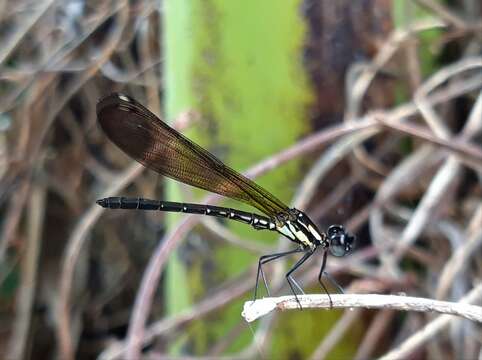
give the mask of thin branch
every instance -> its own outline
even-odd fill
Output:
[[[416,0],[416,2],[425,8],[433,12],[441,19],[448,23],[453,25],[458,28],[465,30],[468,29],[467,20],[462,18],[442,4],[438,2],[431,0]]]
[[[452,135],[445,124],[441,120],[435,111],[432,105],[431,106],[427,100],[427,95],[450,79],[463,73],[474,70],[477,71],[478,68],[482,67],[482,57],[471,57],[459,61],[443,68],[434,74],[421,85],[415,93],[413,99],[424,119],[435,134],[439,137],[445,140],[449,140]]]
[[[482,150],[478,146],[459,137],[455,137],[449,140],[447,140],[431,133],[425,128],[417,125],[404,123],[397,123],[393,121],[388,117],[379,116],[375,119],[386,127],[427,141],[448,149],[460,156],[465,157],[468,161],[475,162],[475,166],[480,166],[482,163]]]
[[[380,360],[401,359],[409,358],[410,354],[414,351],[419,348],[432,339],[441,331],[454,322],[460,320],[448,315],[442,315],[433,320],[424,327],[412,335],[396,348],[383,356]],[[463,305],[470,303],[480,302],[482,298],[482,284],[480,284],[473,289],[459,301],[458,305]]]
[[[50,0],[42,2],[38,2],[38,8],[33,7],[33,13],[25,16],[22,24],[23,26],[12,34],[8,40],[4,40],[2,47],[2,52],[0,52],[0,64],[3,64],[5,61],[18,45],[25,36],[32,32],[32,29],[39,20],[45,15],[47,11],[55,2],[54,0]]]
[[[35,298],[35,293],[37,284],[38,268],[41,244],[41,236],[44,224],[46,201],[46,192],[44,187],[35,184],[31,194],[28,218],[29,223],[27,227],[28,231],[28,240],[26,246],[26,250],[22,262],[21,281],[17,295],[16,319],[13,323],[13,329],[8,351],[8,358],[15,359],[26,358],[28,351],[28,343],[32,321],[32,315]]]
[[[467,238],[463,245],[454,251],[451,256],[446,262],[444,267],[440,273],[439,280],[439,284],[435,294],[437,298],[441,298],[445,297],[451,287],[453,286],[455,277],[463,271],[470,264],[471,258],[476,257],[480,248],[482,245],[482,231],[480,227],[482,223],[482,205],[479,205],[470,222],[469,228],[466,234]]]
[[[473,305],[433,300],[429,299],[405,296],[370,294],[337,294],[330,295],[332,302],[333,308],[357,308],[380,309],[391,309],[407,311],[428,312],[436,312],[460,316],[476,322],[482,323],[482,307]],[[246,321],[251,322],[271,312],[276,309],[281,310],[288,310],[299,309],[299,305],[293,296],[283,296],[275,298],[265,298],[254,301],[249,301],[245,302],[242,314]],[[327,309],[331,308],[330,301],[327,295],[315,294],[313,295],[299,295],[298,297],[303,309],[315,309],[313,308]]]

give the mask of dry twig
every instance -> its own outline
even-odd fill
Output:
[[[429,299],[405,296],[370,294],[335,294],[330,295],[333,307],[327,295],[299,295],[298,298],[303,309],[318,309],[347,308],[388,309],[423,312],[436,312],[460,316],[476,322],[482,323],[482,307],[468,304],[440,301]],[[251,322],[275,310],[295,310],[299,309],[299,305],[293,296],[283,296],[275,298],[265,298],[254,301],[247,301],[244,306],[242,314],[246,321]]]

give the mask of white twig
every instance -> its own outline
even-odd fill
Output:
[[[476,322],[482,323],[482,307],[473,305],[420,298],[414,297],[389,295],[369,294],[335,294],[331,296],[333,308],[377,308],[424,312],[436,312],[460,316]],[[266,298],[245,302],[242,315],[246,321],[251,322],[267,314],[276,309],[280,310],[299,309],[299,305],[293,296],[284,296],[275,298]],[[318,294],[314,295],[300,295],[298,297],[303,309],[310,309],[317,308],[330,309],[330,303],[329,298],[325,295]]]

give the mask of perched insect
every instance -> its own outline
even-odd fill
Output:
[[[329,295],[327,290],[321,279],[324,273],[328,249],[334,256],[341,257],[351,251],[355,238],[347,233],[341,225],[331,225],[326,232],[320,232],[305,213],[295,208],[290,208],[273,195],[249,179],[224,164],[213,155],[172,128],[135,100],[125,95],[114,93],[100,100],[97,106],[97,114],[100,125],[109,139],[128,155],[150,169],[158,173],[190,185],[216,193],[252,205],[267,216],[260,215],[230,208],[207,205],[161,201],[138,198],[112,197],[96,200],[100,206],[113,209],[134,209],[167,211],[206,215],[236,220],[250,225],[257,230],[269,230],[278,232],[299,245],[296,249],[280,253],[265,255],[259,259],[254,298],[256,299],[260,274],[269,293],[262,266],[266,263],[294,253],[304,253],[301,257],[286,274],[286,279],[296,299],[299,302],[295,288],[304,293],[291,274],[319,249],[323,250],[323,258],[318,280],[325,292]]]

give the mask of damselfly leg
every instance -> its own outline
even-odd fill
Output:
[[[330,303],[330,307],[331,309],[333,305],[331,297],[326,287],[322,281],[321,279],[323,275],[326,264],[327,258],[327,251],[325,251],[324,250],[322,263],[318,277],[318,280],[321,286],[325,292],[328,296]]]
[[[325,275],[325,276],[335,288],[337,288],[340,293],[344,293],[344,292],[341,286],[335,281],[333,277],[326,272],[324,270],[326,266],[327,258],[327,251],[324,251],[323,256],[322,264],[320,268],[320,271],[318,276],[318,280],[321,286],[325,292],[328,296],[330,303],[330,307],[332,308],[333,307],[333,303],[330,295],[326,287],[322,281],[322,276]]]
[[[296,282],[292,277],[292,273],[298,269],[309,257],[313,255],[314,251],[310,249],[308,249],[303,251],[307,251],[298,261],[287,273],[285,276],[287,281],[296,300],[301,310],[303,308],[302,307],[298,297],[294,289],[293,285],[298,286],[296,287],[300,288],[298,284]]]
[[[258,263],[257,275],[256,279],[254,296],[253,301],[257,300],[257,294],[259,283],[260,273],[263,280],[268,296],[270,296],[269,288],[266,279],[262,265],[272,261],[288,255],[306,251],[303,249],[298,248],[293,250],[288,251],[279,253],[265,255],[260,257]]]

